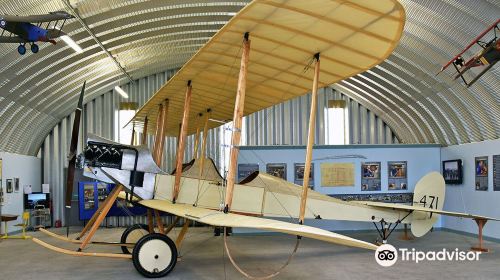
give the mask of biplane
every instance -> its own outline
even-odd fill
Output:
[[[445,64],[438,73],[438,74],[442,72],[452,64],[457,73],[454,77],[454,80],[461,78],[464,83],[467,87],[471,86],[489,70],[500,60],[500,41],[497,34],[499,27],[500,18],[480,34],[463,50],[452,59]],[[480,72],[474,75],[469,82],[464,75],[464,74],[473,68],[483,68]],[[479,50],[473,56],[466,60],[463,55],[474,46],[479,46]],[[489,32],[493,35],[491,39],[484,40]]]
[[[162,277],[171,272],[176,264],[179,250],[192,222],[223,228],[225,233],[227,228],[252,228],[297,236],[294,250],[286,262],[278,271],[266,276],[256,276],[243,270],[232,257],[224,234],[225,249],[228,257],[237,270],[249,278],[269,278],[277,275],[291,260],[302,238],[312,238],[335,244],[376,251],[377,245],[307,225],[309,219],[326,219],[370,222],[374,223],[384,243],[398,224],[410,224],[414,236],[422,236],[430,230],[441,214],[476,219],[485,222],[492,218],[460,213],[443,211],[445,188],[444,178],[436,172],[424,176],[416,185],[413,205],[342,201],[309,189],[318,89],[365,71],[385,60],[398,44],[405,23],[405,12],[401,4],[395,0],[338,2],[334,1],[256,0],[248,4],[202,47],[136,114],[131,122],[135,128],[142,128],[144,138],[147,133],[155,133],[155,141],[152,154],[146,146],[123,145],[91,134],[83,153],[78,160],[85,168],[87,177],[106,182],[114,182],[116,186],[76,238],[71,239],[42,230],[51,236],[79,245],[76,251],[56,247],[36,238],[32,240],[49,249],[70,255],[108,257],[131,259],[138,272],[146,277]],[[312,89],[312,95],[303,187],[267,174],[256,172],[236,183],[236,171],[243,116],[307,93]],[[88,244],[104,244],[91,240],[117,197],[148,208],[148,226],[134,225],[125,230],[119,243],[107,244],[121,247],[124,254],[84,252]],[[208,130],[221,125],[221,121],[233,118],[228,172],[226,177],[221,176],[206,151]],[[66,195],[66,206],[71,206],[74,166],[83,94],[83,88],[73,128]],[[166,135],[178,135],[177,157],[174,172],[167,173],[160,169]],[[185,164],[184,157],[188,135],[195,135],[194,159]],[[176,241],[171,240],[167,235],[180,220],[185,220]],[[165,227],[160,217],[161,212],[176,216],[173,223]],[[233,65],[239,57],[239,67]],[[282,218],[291,218],[289,223]]]
[[[2,31],[0,35],[0,43],[18,43],[19,45],[17,49],[20,55],[24,55],[26,52],[26,44],[30,44],[31,51],[36,54],[39,50],[39,46],[35,42],[49,42],[55,45],[56,43],[55,39],[66,35],[62,30],[66,21],[75,17],[63,11],[57,11],[44,15],[17,16],[7,15],[0,15],[0,27]],[[45,27],[41,26],[45,23]]]

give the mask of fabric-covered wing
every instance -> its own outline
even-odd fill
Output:
[[[220,120],[232,119],[243,36],[248,31],[251,43],[246,88],[244,116],[311,92],[313,70],[306,71],[315,53],[321,53],[321,64],[319,83],[321,87],[329,85],[367,70],[385,60],[392,52],[400,40],[405,20],[405,12],[403,7],[397,0],[384,0],[370,1],[358,0],[342,1],[320,0],[309,1],[295,0],[253,0],[234,17],[185,64],[137,113],[133,120],[136,128],[143,126],[144,118],[148,117],[148,133],[155,133],[158,105],[165,100],[169,100],[167,134],[173,136],[178,135],[178,125],[181,121],[187,82],[192,80],[192,99],[189,119],[189,123],[194,123],[199,113],[203,113],[210,108],[212,118]],[[221,123],[209,122],[209,128],[217,127]],[[190,126],[188,134],[196,132],[195,126]]]
[[[48,14],[42,15],[17,16],[9,15],[0,15],[0,20],[2,20],[10,22],[22,22],[33,23],[48,22],[69,19],[74,18],[74,16],[67,13],[67,12],[62,11],[58,11],[56,12],[52,12]]]
[[[177,216],[214,226],[230,227],[251,228],[278,232],[311,238],[342,245],[361,248],[365,249],[376,250],[377,246],[373,244],[348,237],[328,231],[313,227],[257,217],[253,217],[230,213],[226,214],[222,212],[215,210],[206,209],[185,204],[174,204],[166,200],[144,200],[139,202],[142,205],[154,209],[173,214]]]
[[[358,203],[364,205],[370,206],[387,209],[399,210],[408,211],[408,212],[413,211],[418,211],[445,215],[459,217],[463,218],[480,219],[491,220],[496,221],[500,221],[500,219],[482,216],[465,213],[453,212],[427,208],[419,206],[413,206],[407,205],[378,202],[361,201],[357,201],[353,203]]]
[[[0,43],[26,43],[27,41],[17,36],[0,36]]]

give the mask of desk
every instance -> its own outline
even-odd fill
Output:
[[[1,216],[1,221],[4,222],[12,221],[17,220],[18,216],[19,215],[3,214]]]
[[[18,215],[4,214],[3,213],[0,217],[1,218],[1,222],[4,222],[4,229],[5,231],[4,236],[6,236],[8,235],[7,228],[7,222],[12,221],[16,221],[18,217]]]

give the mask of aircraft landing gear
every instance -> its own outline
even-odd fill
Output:
[[[152,233],[140,238],[133,250],[132,257],[134,266],[139,273],[148,278],[155,278],[164,277],[172,271],[176,264],[178,255],[176,245],[168,236],[157,233]]]
[[[375,243],[379,245],[386,244],[388,239],[397,226],[403,222],[413,211],[411,211],[402,218],[402,219],[398,220],[394,223],[389,223],[382,219],[379,221],[380,225],[380,230],[375,221],[373,221],[373,223],[379,235],[380,239],[377,238],[376,242]],[[372,216],[372,220],[375,220],[375,216]]]
[[[24,55],[26,53],[26,49],[25,44],[20,44],[17,49],[19,54],[22,55]]]
[[[135,243],[144,236],[148,234],[149,234],[148,227],[147,225],[143,224],[134,224],[126,229],[123,233],[121,237],[121,243]],[[131,249],[127,246],[122,246],[121,248],[124,254],[132,254]]]
[[[33,43],[32,45],[31,43],[31,51],[34,53],[38,53],[39,49],[39,46],[37,44]]]

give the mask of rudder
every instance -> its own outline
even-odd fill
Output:
[[[445,195],[445,180],[439,172],[430,172],[419,180],[415,187],[413,199],[413,206],[418,206],[433,209],[442,210],[444,205]],[[438,214],[422,212],[414,212],[412,216],[411,229],[413,236],[419,237],[424,235],[433,227],[439,216]]]

